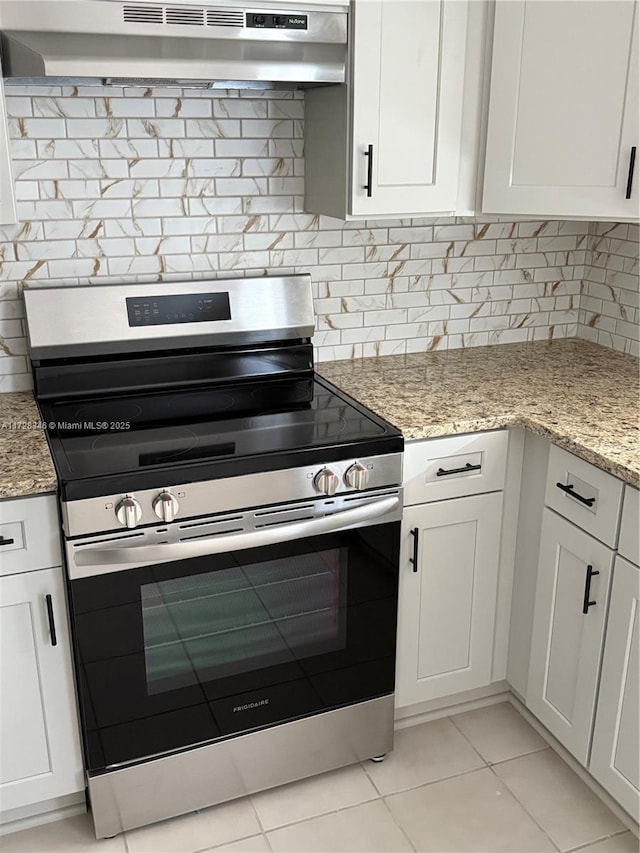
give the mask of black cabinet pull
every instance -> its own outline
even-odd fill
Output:
[[[467,463],[464,467],[453,469],[445,470],[447,469],[439,468],[436,473],[436,476],[440,477],[455,474],[468,472],[476,470],[481,470],[481,464],[473,465],[471,463]]]
[[[419,528],[416,527],[410,530],[410,533],[413,538],[413,556],[409,558],[409,561],[412,565],[412,570],[414,573],[418,572],[418,558],[419,536]]]
[[[0,547],[12,544],[14,544],[14,539],[12,538],[3,538],[5,537],[0,535]]]
[[[586,615],[590,606],[594,606],[598,603],[594,600],[590,600],[590,595],[591,581],[592,577],[600,574],[600,572],[596,570],[594,571],[592,565],[588,565],[586,573],[582,612]]]
[[[632,146],[630,153],[629,166],[626,189],[626,196],[625,196],[627,200],[631,198],[632,191],[634,170],[636,154],[636,146]]]
[[[586,498],[582,496],[578,493],[573,490],[573,485],[571,484],[565,485],[559,482],[555,485],[568,495],[574,498],[589,507],[592,507],[595,502],[596,498]]]
[[[57,646],[57,639],[54,614],[53,610],[52,597],[49,593],[45,597],[51,641],[52,646]]]
[[[367,171],[367,182],[363,187],[366,191],[367,197],[371,198],[372,194],[373,168],[373,145],[369,144],[366,151],[364,152],[364,156],[368,158]]]

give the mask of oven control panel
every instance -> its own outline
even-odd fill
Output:
[[[129,326],[134,327],[231,320],[229,294],[225,292],[207,293],[145,296],[141,297],[129,297],[125,299]]]
[[[305,500],[341,498],[359,492],[385,488],[398,488],[402,482],[402,451],[383,455],[335,461],[322,464],[267,471],[216,480],[187,483],[62,503],[63,528],[66,536],[73,537],[113,530],[168,524],[200,516]]]

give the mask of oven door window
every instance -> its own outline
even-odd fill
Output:
[[[147,688],[149,695],[249,672],[344,648],[346,643],[346,611],[347,549],[341,548],[228,568],[196,575],[141,585],[141,601]]]
[[[394,522],[256,548],[109,573],[70,582],[70,597],[86,767],[94,771],[138,761],[393,693],[394,681],[400,523]]]

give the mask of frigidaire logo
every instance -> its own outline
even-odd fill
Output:
[[[261,706],[268,705],[270,701],[268,697],[259,701],[248,703],[243,705],[237,706],[233,708],[233,713],[243,711],[256,708]]]

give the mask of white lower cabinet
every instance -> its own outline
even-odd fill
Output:
[[[8,812],[84,790],[84,783],[71,660],[70,645],[62,568],[50,568],[1,577],[0,582],[0,756],[0,801],[3,819],[12,819]]]
[[[497,582],[499,569],[502,493],[496,492],[408,507],[404,510],[400,576],[396,703],[400,707],[438,698],[489,684],[491,680]]]
[[[589,770],[599,782],[636,821],[640,820],[640,748],[639,739],[640,723],[639,708],[640,686],[640,630],[639,621],[640,593],[640,569],[618,555],[614,564],[612,589],[590,765]]]
[[[541,537],[531,648],[531,656],[526,701],[528,707],[560,742],[586,767],[595,707],[608,597],[614,552],[549,509],[545,509]]]

